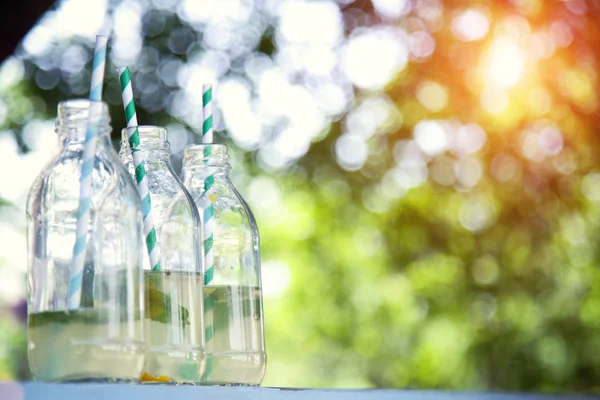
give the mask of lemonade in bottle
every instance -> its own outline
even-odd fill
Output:
[[[204,310],[207,362],[203,383],[210,385],[238,385],[259,386],[264,376],[266,365],[263,322],[258,228],[250,209],[230,181],[227,146],[215,144],[186,146],[184,154],[183,170],[185,183],[203,216],[205,260]]]
[[[170,151],[165,128],[154,126],[139,126],[139,144],[135,150],[142,154],[151,202],[153,219],[156,235],[156,247],[160,252],[158,263],[151,265],[145,257],[144,272],[146,360],[141,378],[142,382],[164,382],[192,384],[201,383],[204,372],[206,359],[204,344],[203,305],[203,284],[200,216],[188,192],[173,170],[170,160]],[[127,130],[123,130],[120,155],[134,178],[135,170],[128,141]],[[141,240],[139,246],[146,245]]]

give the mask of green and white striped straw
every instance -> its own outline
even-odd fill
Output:
[[[208,206],[203,210],[205,266],[204,285],[209,285],[214,276],[214,253],[213,249],[214,239],[213,200],[211,199],[214,185],[214,175],[209,175],[204,182],[204,195],[208,201]],[[203,119],[202,140],[203,144],[212,144],[213,140],[212,111],[212,85],[206,84],[202,87]],[[214,299],[212,294],[205,297],[204,302],[205,324],[205,340],[207,347],[213,338],[214,332],[214,325],[212,320],[214,304]],[[205,380],[209,377],[213,369],[213,363],[212,356],[209,354],[204,375]],[[211,156],[211,146],[206,146],[204,152],[204,157]]]
[[[94,167],[96,145],[99,126],[98,104],[101,100],[104,77],[107,42],[107,36],[97,35],[94,51],[92,73],[89,98],[90,102],[89,109],[88,124],[85,138],[80,179],[80,193],[77,218],[76,233],[76,239],[73,249],[73,256],[71,265],[68,292],[68,309],[79,309],[81,300],[83,276],[87,244],[87,236],[90,218],[90,209],[92,193],[92,174]]]
[[[212,100],[212,84],[204,84],[202,88],[203,96],[202,95],[203,109],[203,135],[202,139],[204,144],[212,144],[213,140],[213,123]]]
[[[143,214],[144,232],[151,270],[157,271],[161,270],[160,257],[160,253],[157,243],[156,232],[153,221],[151,200],[147,180],[144,160],[139,148],[140,142],[137,119],[129,68],[126,67],[118,69],[119,76],[122,94],[122,98],[127,125],[128,140],[132,155],[136,180],[143,207]]]
[[[213,230],[213,205],[210,199],[211,190],[214,184],[214,176],[211,175],[206,178],[204,185],[205,196],[209,200],[209,204],[203,212],[204,216],[204,238],[205,266],[206,270],[205,275],[205,285],[209,283],[212,279],[214,274]],[[206,83],[202,88],[203,94],[202,98],[203,104],[203,125],[202,140],[203,144],[212,144],[213,138],[212,115],[212,85]],[[211,149],[208,145],[205,149],[205,156],[211,156]]]

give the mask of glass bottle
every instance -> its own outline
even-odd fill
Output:
[[[207,364],[204,384],[248,385],[259,386],[264,376],[266,361],[263,327],[259,240],[257,224],[249,208],[229,179],[230,167],[226,145],[209,144],[205,145],[190,145],[185,148],[183,166],[184,181],[203,216],[205,259],[205,283],[204,290]]]
[[[110,143],[110,130],[108,108],[105,103],[85,100],[70,100],[59,103],[56,124],[59,145],[56,153],[34,182],[27,201],[28,261],[28,357],[33,379],[40,381],[125,381],[138,379],[144,362],[143,327],[143,293],[141,263],[142,254],[138,244],[142,234],[142,206],[135,186]],[[79,205],[79,179],[81,174],[84,142],[91,109],[98,124],[98,136],[92,175],[92,194],[79,307],[68,306],[68,292]]]
[[[140,144],[138,148],[144,161],[152,208],[152,213],[161,265],[160,270],[152,270],[147,255],[144,258],[144,275],[146,310],[145,328],[146,338],[146,362],[142,381],[149,382],[163,381],[192,384],[200,383],[205,367],[205,356],[203,326],[203,257],[201,245],[201,222],[199,214],[189,193],[173,169],[170,160],[171,153],[165,128],[156,126],[138,126]],[[135,177],[133,161],[128,140],[127,129],[123,129],[120,156],[133,177]],[[145,246],[145,242],[140,242],[140,246]]]

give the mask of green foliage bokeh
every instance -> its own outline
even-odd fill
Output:
[[[435,51],[425,59],[413,59],[380,91],[353,89],[354,101],[339,119],[332,119],[304,156],[278,171],[263,167],[254,151],[241,150],[223,125],[217,140],[232,147],[236,182],[257,216],[264,265],[263,278],[271,288],[264,300],[268,365],[264,385],[310,387],[367,387],[545,391],[599,391],[600,366],[600,256],[597,239],[600,228],[599,157],[598,81],[600,4],[596,1],[574,2],[588,4],[583,12],[575,12],[563,2],[522,1],[432,1],[439,11],[434,18],[422,11],[431,6],[427,1],[415,1],[411,12],[390,22],[379,18],[370,2],[340,4],[344,13],[360,13],[366,31],[380,24],[401,27],[407,32],[425,31],[435,39]],[[481,99],[487,85],[480,66],[494,35],[503,36],[502,21],[515,17],[528,22],[531,31],[546,30],[558,21],[570,27],[571,42],[538,62],[518,84],[497,93],[507,96],[507,104],[499,113],[486,110]],[[394,194],[386,176],[402,158],[402,140],[410,147],[416,125],[427,120],[479,124],[486,132],[486,145],[467,160],[482,170],[477,184],[443,183],[444,163],[455,169],[465,157],[447,152],[426,158],[427,180]],[[30,150],[21,135],[23,127],[33,119],[53,119],[58,100],[86,95],[73,89],[86,83],[90,73],[81,73],[74,83],[64,79],[52,89],[41,89],[34,78],[44,65],[20,52],[24,75],[17,83],[0,90],[7,117],[0,128],[14,135],[24,155]],[[335,157],[336,140],[344,133],[347,113],[374,95],[385,95],[395,112],[367,142],[369,154],[361,168],[351,171],[343,168]],[[24,327],[9,316],[0,318],[0,378],[26,378]],[[173,54],[167,43],[172,31],[190,25],[169,11],[146,6],[144,24],[151,26],[153,12],[165,19],[162,34],[145,33],[143,46],[155,49],[160,60],[171,58],[186,62],[193,54],[207,51],[198,44],[186,55]],[[467,7],[477,7],[487,14],[491,25],[486,39],[461,43],[451,31],[452,18]],[[562,139],[560,151],[539,158],[528,151],[527,131],[538,132],[538,124],[558,130]],[[194,127],[163,109],[150,109],[138,104],[138,119],[146,124],[181,124],[193,139]],[[448,98],[444,108],[434,111],[418,99],[420,86],[436,81]],[[114,73],[105,86],[114,128],[124,125]],[[269,26],[252,52],[273,58],[278,49]],[[267,274],[283,272],[290,280],[270,278]],[[90,53],[89,43],[73,37],[69,42],[83,44]],[[546,98],[551,104],[540,110],[539,103]],[[141,56],[139,74],[146,70]]]

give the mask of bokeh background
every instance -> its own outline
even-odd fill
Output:
[[[600,0],[506,0],[502,1],[430,0],[315,1],[299,0],[61,0],[51,7],[24,38],[15,53],[0,64],[0,379],[28,379],[24,322],[26,251],[24,204],[29,187],[56,147],[53,121],[58,101],[88,95],[93,40],[97,33],[111,34],[104,99],[111,105],[114,144],[124,123],[116,67],[131,64],[139,123],[168,126],[174,164],[180,166],[183,146],[199,140],[202,83],[215,84],[217,142],[228,144],[233,154],[233,180],[254,211],[261,231],[268,367],[264,386],[437,388],[591,392],[600,390],[600,150],[599,112]]]

